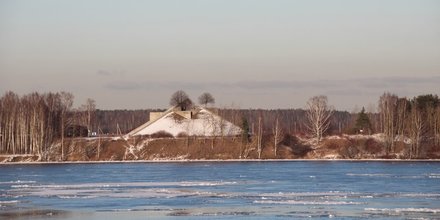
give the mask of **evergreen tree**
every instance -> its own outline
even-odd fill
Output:
[[[242,118],[242,142],[243,144],[247,144],[249,140],[249,133],[250,129],[248,121],[246,118]]]
[[[371,133],[371,124],[370,120],[368,116],[365,112],[365,108],[363,107],[361,111],[358,115],[355,126],[356,132],[364,133],[368,131],[368,133]]]

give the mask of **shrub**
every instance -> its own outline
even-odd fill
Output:
[[[376,140],[372,138],[368,138],[366,142],[365,143],[365,150],[371,154],[377,154],[381,152],[384,148],[384,146],[380,143],[376,141]]]
[[[322,145],[326,148],[331,150],[335,150],[343,148],[346,148],[350,146],[351,144],[349,140],[341,139],[328,139],[324,141]]]
[[[299,142],[298,138],[296,136],[288,134],[285,134],[281,142],[282,145],[290,146],[294,146],[298,144]]]
[[[395,144],[395,152],[397,153],[401,153],[406,152],[404,151],[408,148],[406,144],[402,141],[396,141]]]
[[[360,152],[358,148],[354,146],[347,146],[349,147],[345,147],[339,150],[339,153],[343,158],[348,159],[352,159],[356,158],[359,153]]]
[[[174,138],[174,136],[172,134],[162,130],[160,131],[159,131],[155,133],[151,134],[151,138]]]
[[[186,132],[182,132],[178,133],[176,137],[182,138],[186,137],[190,137],[189,136]]]

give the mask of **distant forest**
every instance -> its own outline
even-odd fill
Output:
[[[241,126],[243,118],[247,119],[250,125],[250,132],[256,129],[259,117],[261,116],[263,123],[263,130],[268,133],[272,131],[275,119],[278,117],[284,130],[291,134],[307,134],[307,129],[305,125],[306,121],[305,115],[306,111],[302,109],[278,109],[274,110],[256,109],[228,109],[224,108],[220,109],[214,108],[208,108],[212,111],[237,125]],[[149,113],[156,111],[165,111],[166,109],[125,110],[124,110],[97,110],[96,111],[96,121],[94,121],[93,129],[96,130],[98,124],[104,134],[116,134],[120,133],[125,134],[149,120]],[[332,118],[331,128],[329,130],[330,134],[335,134],[349,132],[349,130],[352,126],[357,115],[346,111],[335,111]],[[377,117],[377,114],[371,114],[371,117]]]
[[[275,129],[282,129],[285,134],[307,137],[313,137],[322,135],[383,133],[385,137],[387,152],[393,152],[394,144],[401,137],[406,137],[412,140],[413,150],[415,154],[424,146],[440,148],[440,101],[437,95],[430,94],[418,96],[410,99],[385,92],[379,99],[376,107],[367,111],[363,108],[358,112],[336,111],[327,105],[327,99],[311,99],[307,104],[307,109],[277,109],[273,110],[257,109],[208,108],[228,120],[242,127],[248,125],[248,132],[253,135],[257,133],[271,136]],[[77,108],[72,108],[74,98],[73,94],[67,92],[47,93],[41,94],[36,92],[21,96],[13,92],[7,92],[0,99],[0,154],[42,154],[56,141],[63,143],[64,138],[71,137],[84,136],[83,132],[77,131],[82,129],[86,131],[85,135],[123,135],[149,120],[149,112],[154,111],[162,111],[166,109],[124,110],[97,110],[95,100],[89,99],[84,104]],[[319,106],[313,106],[313,101],[324,100],[325,107],[323,111],[327,116],[320,125],[325,127],[313,130],[313,110],[319,110]]]

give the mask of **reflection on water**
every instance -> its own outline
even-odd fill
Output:
[[[420,218],[435,219],[440,213],[440,163],[432,162],[403,163],[377,162],[277,162],[228,163],[215,163],[94,164],[32,165],[10,165],[0,166],[1,175],[0,188],[0,218],[7,219],[120,219],[124,218],[137,219],[153,218],[158,219],[178,218],[182,219],[205,218],[228,219],[232,217],[245,219],[290,218],[363,218],[402,219]]]

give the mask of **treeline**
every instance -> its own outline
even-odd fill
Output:
[[[77,109],[72,109],[74,98],[73,94],[67,92],[49,93],[40,94],[36,92],[19,97],[15,92],[6,92],[0,99],[0,153],[7,154],[34,154],[44,156],[50,146],[56,141],[61,140],[61,155],[65,154],[63,146],[67,130],[76,124],[82,125],[87,128],[91,128],[93,123],[93,115],[95,111],[95,103],[92,99],[88,99],[86,103]]]
[[[417,96],[411,99],[404,97],[399,97],[395,94],[388,93],[384,93],[380,98],[378,103],[379,111],[380,132],[384,134],[385,138],[386,151],[393,154],[396,150],[396,144],[403,141],[408,140],[410,148],[408,150],[409,158],[416,158],[430,151],[439,151],[440,147],[440,101],[438,96],[430,94]]]
[[[61,136],[61,132],[63,120],[61,119],[71,107],[71,103],[67,101],[68,93],[51,93],[45,94],[33,93],[20,97],[16,94],[12,92],[7,92],[0,100],[0,152],[12,154],[40,154],[48,148],[53,141]]]
[[[99,126],[103,134],[121,134],[119,133],[125,134],[144,123],[149,121],[149,116],[150,112],[165,111],[165,109],[156,109],[134,110],[101,110],[97,109],[95,114],[96,118],[93,128],[96,130]]]
[[[263,133],[268,134],[272,132],[278,118],[280,126],[286,133],[296,135],[306,135],[309,131],[306,125],[307,123],[306,110],[302,109],[276,109],[272,110],[258,109],[232,109],[224,108],[216,110],[218,114],[237,125],[241,125],[243,119],[246,119],[249,124],[251,133],[256,133],[256,132],[260,117],[261,119]],[[356,114],[353,114],[346,111],[334,111],[331,120],[331,126],[327,134],[333,134],[348,133],[353,125]]]
[[[440,149],[440,101],[437,95],[421,95],[413,98],[399,97],[395,94],[385,93],[379,98],[377,107],[370,107],[368,112],[364,108],[359,112],[336,111],[332,109],[324,110],[329,114],[328,121],[316,122],[327,127],[325,130],[311,131],[311,109],[278,109],[274,110],[252,109],[210,108],[216,113],[237,125],[244,126],[244,121],[252,135],[274,135],[278,133],[313,137],[315,132],[319,135],[342,134],[363,134],[384,133],[386,151],[391,154],[395,152],[399,144],[403,142],[410,146],[409,153],[410,158],[420,157],[423,152]],[[73,108],[74,96],[69,92],[47,93],[42,94],[35,92],[21,97],[12,92],[7,92],[0,99],[0,154],[36,154],[44,156],[50,146],[58,140],[61,144],[61,158],[64,154],[64,138],[69,137],[74,137],[80,134],[74,130],[80,128],[86,131],[86,136],[118,135],[125,134],[149,120],[149,112],[154,111],[163,111],[166,109],[127,110],[97,110],[94,100],[88,99],[84,104],[77,108]],[[206,106],[207,102],[201,102]]]
[[[440,151],[440,100],[438,95],[430,94],[420,95],[412,98],[402,97],[386,92],[378,100],[377,108],[370,109],[370,112],[366,112],[364,107],[360,112],[351,113],[343,111],[326,110],[326,113],[331,115],[327,121],[322,121],[322,124],[328,124],[328,129],[325,129],[325,135],[350,134],[367,134],[382,133],[384,138],[384,145],[386,153],[389,155],[404,151],[406,158],[424,158],[428,155]],[[250,132],[255,135],[275,136],[276,127],[279,121],[282,130],[287,134],[312,137],[316,137],[310,122],[310,108],[303,109],[271,110],[252,109],[245,110],[220,109],[219,114],[239,125],[244,118],[250,125]],[[258,134],[261,129],[263,134]],[[377,109],[377,113],[371,112]]]
[[[241,126],[244,118],[248,121],[250,128],[250,132],[255,131],[260,117],[262,118],[263,128],[264,132],[267,133],[271,132],[275,121],[278,117],[283,130],[290,134],[306,134],[308,131],[305,125],[306,121],[305,115],[306,111],[302,109],[279,109],[275,110],[255,109],[248,109],[212,108],[210,110],[230,121],[235,124]],[[165,111],[166,109],[125,110],[101,110],[97,109],[95,114],[96,120],[92,128],[96,128],[99,124],[103,134],[109,134],[111,135],[120,133],[125,134],[149,120],[149,112]],[[356,115],[345,111],[335,111],[332,118],[331,129],[329,130],[329,134],[347,133],[353,125]]]

